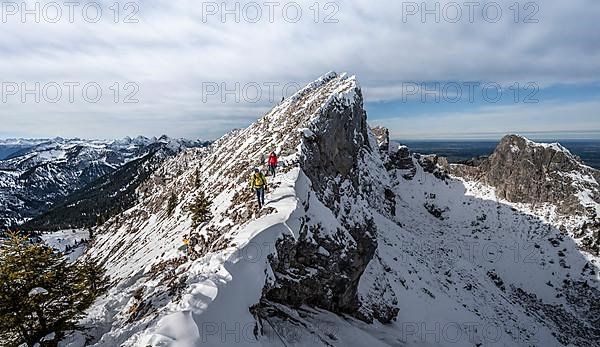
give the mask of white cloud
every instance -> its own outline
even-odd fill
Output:
[[[541,85],[597,80],[600,70],[600,44],[596,36],[599,29],[600,3],[594,0],[550,1],[539,2],[538,24],[513,23],[512,0],[497,1],[505,11],[499,23],[488,23],[478,16],[473,24],[465,19],[458,23],[435,23],[431,16],[425,24],[416,16],[409,17],[407,24],[402,21],[402,2],[377,0],[371,1],[348,0],[332,2],[339,8],[334,17],[339,23],[322,23],[324,17],[336,8],[323,8],[327,2],[319,2],[321,23],[314,22],[313,0],[297,1],[304,14],[298,23],[287,23],[280,13],[284,3],[276,8],[274,24],[268,22],[267,9],[263,8],[263,19],[257,23],[235,22],[230,14],[224,24],[215,16],[209,16],[207,24],[202,21],[202,3],[189,0],[139,2],[138,24],[121,23],[127,10],[121,7],[119,23],[113,23],[112,1],[106,1],[102,19],[99,23],[88,23],[76,12],[74,24],[64,20],[57,23],[21,23],[17,16],[8,17],[7,23],[0,23],[0,74],[3,82],[98,82],[108,96],[113,83],[135,82],[140,88],[137,105],[114,104],[107,96],[98,104],[89,104],[79,98],[75,103],[58,105],[14,102],[4,104],[0,112],[3,133],[97,137],[109,137],[140,133],[155,135],[165,132],[175,136],[215,137],[236,126],[243,126],[273,104],[265,97],[256,103],[222,103],[216,98],[202,102],[202,84],[206,82],[226,83],[230,89],[238,81],[242,86],[252,82],[262,85],[270,82],[303,84],[330,70],[349,71],[356,74],[366,88],[365,93],[372,100],[385,100],[396,93],[394,87],[405,81],[457,80],[462,81],[535,82]],[[229,8],[233,8],[234,1],[228,1]],[[26,3],[32,8],[34,0]]]

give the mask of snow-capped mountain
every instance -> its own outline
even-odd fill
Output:
[[[584,166],[546,165],[570,162],[573,157],[561,148],[535,144],[519,137],[504,139],[495,155],[478,167],[449,166],[443,158],[413,154],[407,147],[390,148],[386,129],[369,129],[360,86],[354,77],[330,72],[275,107],[248,128],[229,133],[204,150],[187,150],[167,160],[137,189],[138,204],[94,229],[95,238],[84,256],[102,260],[114,284],[108,294],[98,299],[82,323],[88,330],[69,335],[62,346],[342,346],[597,346],[600,340],[598,256],[580,248],[572,233],[560,231],[562,218],[547,218],[548,209],[538,209],[540,201],[555,207],[556,215],[573,213],[570,194],[588,190],[585,213],[598,209],[597,174]],[[270,186],[266,206],[258,210],[248,184],[250,174],[272,150],[280,155],[279,175],[267,178]],[[212,200],[211,218],[197,226],[189,208],[203,193]],[[551,201],[541,191],[546,188],[565,188],[564,194]],[[561,151],[566,158],[537,159],[546,149]],[[566,177],[589,184],[573,190],[564,187]],[[181,250],[183,237],[197,241],[190,252]],[[526,189],[533,189],[535,201],[521,201],[518,197],[527,196]],[[546,172],[527,174],[527,170],[537,168],[538,159]],[[174,194],[177,198],[174,210],[166,209]],[[592,223],[598,216],[577,214]]]
[[[160,147],[170,147],[174,154],[193,142],[174,140],[167,137],[155,138],[141,137],[106,141],[57,138],[40,142],[25,140],[11,140],[13,144],[19,143],[25,145],[22,149],[13,153],[4,160],[0,160],[0,229],[20,224],[27,220],[37,216],[49,209],[52,205],[75,191],[84,187],[101,177],[114,171],[126,163],[144,156]]]
[[[517,135],[508,135],[502,139],[492,155],[473,167],[462,165],[451,165],[449,169],[453,174],[471,179],[493,188],[497,197],[503,200],[521,204],[554,225],[558,226],[563,232],[576,239],[583,249],[596,255],[600,255],[600,187],[600,171],[588,166],[558,143],[536,143]]]

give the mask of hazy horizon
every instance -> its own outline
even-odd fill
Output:
[[[520,132],[492,133],[469,133],[461,136],[457,135],[425,134],[416,134],[406,137],[390,135],[390,140],[395,141],[423,142],[434,141],[454,141],[458,142],[481,141],[499,141],[503,136],[514,134],[523,136],[536,141],[555,141],[559,140],[568,141],[600,141],[600,130],[596,131],[587,131],[575,132],[571,131],[559,132]],[[138,134],[119,137],[93,137],[93,138],[77,136],[72,137],[59,135],[34,137],[12,136],[0,136],[0,140],[4,141],[9,140],[49,140],[58,138],[69,139],[94,140],[119,140],[128,137],[134,139],[140,136],[147,138],[159,138],[162,136],[166,136],[170,138],[182,138],[188,140],[214,141],[221,137],[211,138],[173,136],[165,133],[156,135]],[[237,129],[233,128],[230,131]]]

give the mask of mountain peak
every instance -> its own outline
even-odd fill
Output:
[[[312,120],[319,115],[320,111],[326,108],[333,102],[337,101],[345,105],[349,105],[355,102],[355,95],[360,92],[360,87],[355,76],[349,76],[345,73],[339,74],[335,72],[328,72],[306,86],[287,99],[285,99],[264,117],[270,121],[275,121],[279,119],[291,117],[296,119],[302,118],[306,121]]]
[[[455,164],[450,166],[451,173],[469,179],[474,179],[495,189],[495,194],[498,198],[513,203],[528,204],[532,209],[555,208],[555,214],[551,219],[559,221],[565,230],[581,239],[582,248],[596,254],[600,253],[600,239],[594,236],[599,228],[580,221],[598,220],[600,216],[600,172],[582,163],[580,159],[559,143],[538,143],[519,135],[504,136],[492,154],[475,167]]]
[[[510,134],[503,137],[500,142],[500,146],[508,144],[513,151],[527,147],[531,148],[540,149],[546,149],[557,152],[562,152],[567,155],[574,157],[572,153],[566,148],[557,142],[550,143],[536,142],[529,139],[524,136],[516,134]]]

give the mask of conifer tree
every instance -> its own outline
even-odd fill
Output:
[[[210,210],[212,203],[203,191],[200,191],[197,196],[189,207],[190,212],[192,213],[192,226],[195,228],[204,222],[209,221],[212,217]]]
[[[201,184],[201,177],[199,167],[196,167],[195,176],[195,183],[194,181],[195,187],[196,189],[200,188]]]
[[[177,205],[178,199],[174,192],[172,192],[168,201],[167,208],[167,213],[168,215],[172,215]]]
[[[7,346],[15,346],[25,343],[31,346],[50,333],[56,333],[55,339],[51,342],[42,343],[42,346],[54,346],[64,331],[73,329],[76,323],[98,295],[106,288],[103,269],[93,262],[86,265],[70,264],[62,254],[42,244],[31,243],[26,237],[10,234],[8,239],[0,243],[0,341]]]
[[[108,287],[107,278],[103,267],[91,259],[86,259],[76,264],[77,285],[82,293],[82,302],[85,301],[88,307],[92,304],[95,298],[107,291]]]

